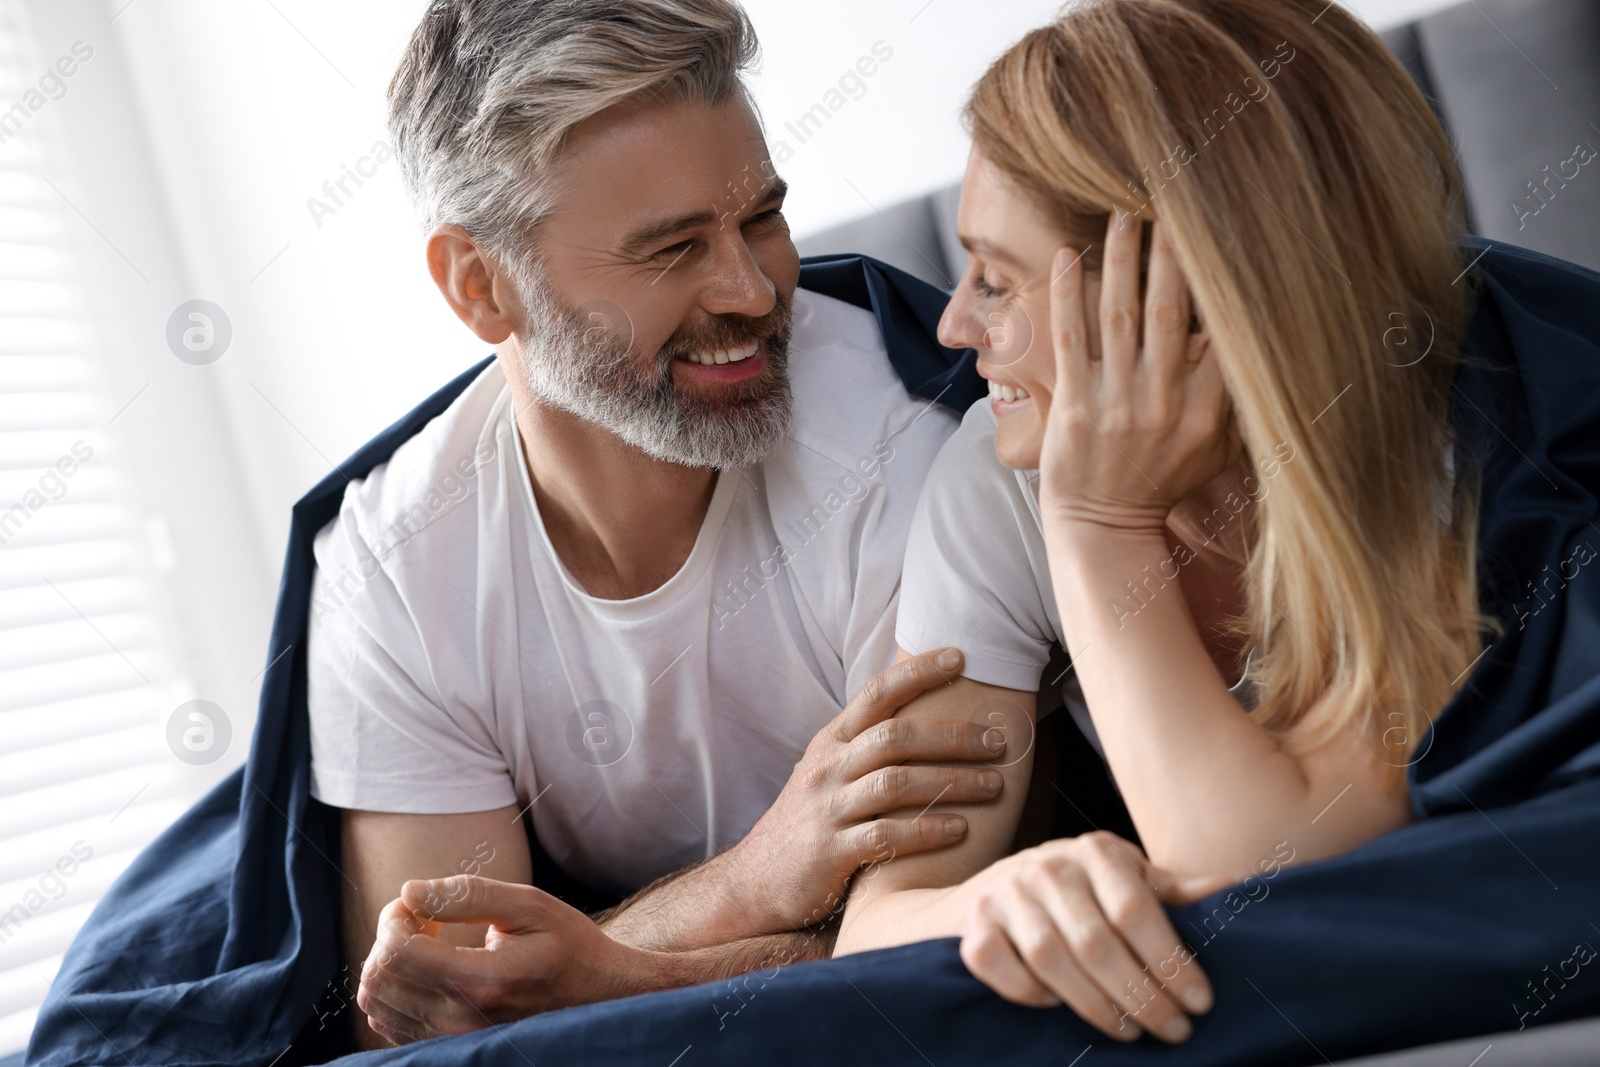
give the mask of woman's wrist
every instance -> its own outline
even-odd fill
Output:
[[[1041,522],[1047,534],[1053,529],[1069,535],[1093,537],[1099,535],[1136,537],[1151,534],[1164,535],[1171,508],[1160,504],[1140,506],[1102,504],[1080,500],[1051,500],[1052,493],[1041,493]]]
[[[1059,514],[1044,523],[1044,537],[1052,583],[1063,631],[1064,644],[1075,658],[1090,646],[1099,644],[1107,633],[1121,633],[1130,617],[1141,614],[1153,601],[1166,601],[1169,606],[1182,603],[1182,597],[1158,597],[1153,595],[1177,576],[1170,565],[1173,556],[1165,527],[1112,527]]]
[[[1167,541],[1166,511],[1153,509],[1145,513],[1125,511],[1115,512],[1064,507],[1041,509],[1041,523],[1047,546],[1092,563],[1109,553],[1117,555],[1153,547],[1165,554]]]

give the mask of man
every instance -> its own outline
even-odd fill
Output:
[[[973,723],[890,722],[900,704],[959,673],[960,655],[928,650],[889,673],[902,551],[921,480],[957,418],[906,393],[870,312],[796,287],[800,265],[781,213],[785,194],[739,76],[757,48],[745,14],[729,0],[435,0],[414,35],[389,93],[393,143],[428,232],[427,263],[445,301],[499,357],[442,415],[346,492],[340,516],[319,534],[309,665],[313,796],[343,811],[345,956],[361,972],[359,1040],[404,1042],[564,1005],[712,979],[829,953],[828,926],[849,878],[865,863],[955,843],[966,829],[961,817],[880,815],[996,796],[1000,775],[973,763],[993,760],[1004,741]],[[556,865],[585,884],[618,895],[649,887],[595,921],[534,887],[525,818]]]

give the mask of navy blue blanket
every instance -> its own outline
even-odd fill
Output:
[[[1453,397],[1461,469],[1480,469],[1483,488],[1480,571],[1487,608],[1507,624],[1424,742],[1426,755],[1408,771],[1418,822],[1333,860],[1285,868],[1171,913],[1216,987],[1217,1005],[1186,1046],[1115,1045],[1064,1009],[1028,1010],[1003,1002],[964,972],[953,939],[757,973],[742,979],[562,1011],[487,1031],[359,1057],[362,1063],[672,1065],[824,1062],[1293,1065],[1600,1013],[1600,603],[1596,493],[1600,490],[1600,274],[1508,246],[1472,241],[1480,294]],[[479,369],[474,367],[360,451],[296,505],[250,761],[155,842],[113,886],[69,951],[29,1046],[29,1064],[288,1064],[317,1061],[341,1051],[352,982],[339,973],[337,815],[309,799],[304,657],[314,533],[335,515],[347,479],[363,476],[451,401]],[[897,370],[914,393],[962,409],[980,394],[968,354],[941,348],[932,337],[944,295],[882,264],[835,256],[806,264],[801,284],[876,312]]]

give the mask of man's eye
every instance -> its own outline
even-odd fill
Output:
[[[683,255],[693,247],[694,239],[687,239],[651,253],[651,259],[670,258]],[[747,220],[743,225],[773,223],[782,221],[782,208],[774,208],[756,215]]]

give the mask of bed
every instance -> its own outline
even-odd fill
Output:
[[[561,1011],[451,1039],[348,1057],[351,1064],[655,1064],[867,1062],[1288,1067],[1521,1029],[1529,1036],[1597,1033],[1556,1025],[1600,1016],[1600,963],[1581,958],[1600,941],[1600,567],[1588,564],[1600,548],[1600,274],[1507,245],[1471,238],[1466,251],[1482,293],[1454,396],[1459,468],[1481,471],[1484,504],[1479,571],[1487,606],[1507,624],[1438,719],[1409,775],[1417,822],[1339,858],[1286,868],[1248,892],[1239,886],[1171,912],[1217,989],[1217,1005],[1185,1046],[1110,1043],[1065,1009],[1031,1010],[1005,1003],[965,973],[952,939],[776,969],[740,979]],[[45,1066],[322,1063],[346,1054],[352,984],[338,957],[337,815],[310,800],[304,654],[313,534],[335,514],[346,478],[335,473],[296,505],[250,760],[152,845],[113,886],[74,942],[41,1012],[26,1063]],[[890,357],[912,393],[963,408],[979,395],[969,354],[941,348],[932,334],[945,294],[895,269],[860,256],[807,259],[800,284],[872,309],[890,339]],[[456,379],[340,466],[351,478],[363,475],[450,403],[478,369]]]

